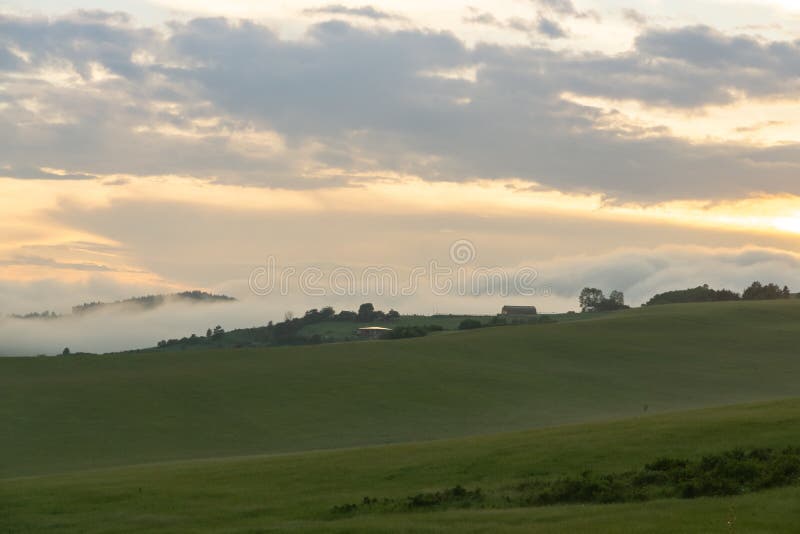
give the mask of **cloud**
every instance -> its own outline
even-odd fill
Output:
[[[626,8],[622,10],[623,18],[637,26],[645,26],[648,22],[648,17],[642,13],[635,9],[631,8]]]
[[[532,3],[537,6],[541,10],[545,12],[549,12],[555,15],[572,17],[581,19],[590,18],[594,19],[600,23],[600,17],[598,13],[592,10],[586,11],[579,11],[571,0],[532,0]]]
[[[306,14],[314,15],[318,14],[325,15],[341,15],[366,18],[374,20],[406,20],[405,17],[379,10],[374,7],[367,5],[359,7],[349,7],[339,4],[330,4],[322,7],[306,9],[302,12]]]
[[[559,39],[567,37],[567,33],[557,22],[546,17],[540,17],[537,24],[537,28],[539,32],[553,39]]]
[[[86,263],[64,262],[48,258],[36,256],[17,256],[9,260],[0,260],[0,266],[4,265],[11,266],[27,266],[46,267],[54,269],[62,269],[82,271],[92,271],[109,272],[114,270],[105,265],[94,263]]]
[[[636,42],[637,50],[647,55],[680,61],[700,67],[715,68],[724,67],[768,69],[786,73],[793,73],[800,63],[800,46],[796,43],[774,43],[766,45],[751,37],[742,35],[728,36],[708,26],[704,25],[674,29],[653,29],[639,36]]]
[[[474,8],[469,8],[471,13],[470,15],[464,17],[463,21],[467,23],[502,27],[504,24],[491,13],[484,11],[479,11]]]
[[[347,186],[349,175],[413,174],[428,180],[519,178],[564,191],[599,191],[613,198],[648,200],[747,195],[763,191],[799,193],[800,147],[792,144],[763,148],[723,142],[691,142],[671,136],[667,130],[620,125],[614,113],[564,100],[564,94],[639,101],[642,105],[701,111],[704,106],[735,104],[739,98],[793,98],[797,95],[800,47],[794,42],[767,42],[746,36],[729,36],[707,27],[652,29],[641,34],[629,52],[613,55],[552,50],[538,43],[527,46],[476,45],[471,49],[451,33],[417,29],[363,29],[337,19],[312,25],[303,39],[284,39],[257,22],[214,18],[172,23],[168,32],[134,26],[125,16],[80,13],[60,18],[0,17],[0,48],[11,71],[0,73],[0,164],[14,176],[32,178],[89,177],[103,175],[185,175],[225,182],[300,189]],[[581,13],[570,3],[552,2],[539,6],[549,13]],[[512,20],[521,32],[538,23]],[[485,14],[476,11],[473,19],[493,23]],[[544,28],[555,38],[559,28]],[[474,71],[472,78],[453,74]]]
[[[511,17],[503,21],[498,19],[492,14],[488,12],[483,12],[471,7],[470,10],[471,14],[463,18],[463,21],[470,24],[476,24],[517,31],[529,35],[540,35],[550,39],[558,39],[567,37],[568,33],[557,21],[540,14],[537,19],[531,20],[520,17]]]
[[[776,126],[781,126],[787,123],[783,121],[765,121],[763,122],[756,123],[749,125],[736,128],[736,131],[744,133],[753,132],[757,132],[762,130],[768,128]]]
[[[90,180],[98,178],[94,175],[83,173],[57,172],[47,169],[7,165],[0,168],[0,175],[6,177],[26,179],[49,180]]]

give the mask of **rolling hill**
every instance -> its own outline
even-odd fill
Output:
[[[0,358],[0,424],[4,438],[0,443],[0,476],[16,476],[161,461],[348,447],[438,439],[626,417],[703,407],[800,396],[800,359],[796,350],[800,323],[800,301],[740,302],[655,307],[602,316],[595,319],[546,325],[489,328],[407,340],[333,344],[307,347],[47,358]]]
[[[330,511],[338,504],[361,501],[365,496],[400,498],[423,491],[435,491],[456,485],[501,494],[532,479],[555,479],[590,469],[602,473],[631,469],[664,455],[693,458],[733,447],[782,447],[800,444],[800,399],[778,402],[641,417],[623,421],[576,425],[497,435],[431,442],[282,455],[230,458],[167,463],[15,479],[0,479],[0,531],[7,532],[265,532],[436,532],[475,533],[519,532],[666,533],[793,533],[800,519],[800,487],[792,486],[727,498],[671,499],[622,504],[502,507],[366,513],[341,516]]]

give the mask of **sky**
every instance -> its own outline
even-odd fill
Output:
[[[199,332],[220,321],[227,328],[256,325],[313,307],[353,308],[365,300],[406,313],[495,313],[502,304],[532,304],[552,313],[574,309],[582,286],[623,290],[629,303],[637,306],[656,292],[705,284],[740,290],[756,278],[800,288],[800,105],[800,4],[787,0],[509,0],[461,2],[189,1],[0,0],[0,316],[53,309],[61,314],[84,302],[194,289],[230,294],[241,301],[226,308],[176,312],[184,321],[138,318],[135,327],[115,318],[97,338],[98,325],[79,324],[47,334],[7,317],[0,320],[0,353],[53,351],[67,340],[93,350],[122,348],[118,329],[134,329],[140,337],[124,337],[127,344]],[[526,287],[497,287],[497,280],[443,293],[432,286],[432,264],[449,269],[454,281],[488,270],[507,279],[533,273]],[[371,268],[407,281],[421,268],[412,292],[372,291],[362,275]],[[271,261],[287,287],[266,292],[252,286]],[[332,276],[344,269],[358,279],[357,291],[337,292]]]

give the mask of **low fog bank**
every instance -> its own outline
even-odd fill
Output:
[[[79,352],[103,353],[154,347],[159,340],[186,337],[193,335],[204,336],[207,329],[219,325],[227,331],[239,328],[264,326],[270,321],[282,321],[288,311],[299,317],[308,309],[332,306],[338,311],[342,309],[357,310],[360,303],[373,302],[378,309],[388,311],[391,307],[405,314],[463,313],[488,315],[498,313],[503,304],[519,302],[519,298],[485,297],[408,297],[404,298],[354,297],[336,298],[304,297],[254,297],[233,302],[201,303],[182,303],[170,302],[149,311],[134,307],[118,307],[77,315],[64,315],[55,319],[17,319],[9,317],[0,318],[0,356],[15,356],[58,355],[67,347],[72,353]],[[551,304],[556,305],[557,298]]]
[[[260,298],[249,292],[246,280],[232,280],[225,285],[212,288],[214,293],[232,295],[240,299],[234,302],[192,303],[170,301],[150,311],[122,306],[54,319],[27,319],[0,318],[0,356],[56,355],[66,347],[72,352],[111,352],[155,346],[159,340],[204,335],[207,329],[219,325],[226,330],[266,325],[270,321],[282,321],[287,310],[298,316],[308,309],[332,306],[337,310],[357,310],[360,303],[368,302],[385,311],[394,308],[402,314],[463,314],[492,315],[498,313],[503,305],[536,305],[543,313],[554,313],[577,309],[580,290],[584,287],[597,287],[608,293],[614,289],[624,291],[627,304],[638,306],[658,292],[694,287],[706,283],[717,289],[725,288],[740,292],[755,280],[788,285],[794,291],[800,290],[800,256],[791,251],[754,247],[712,249],[688,246],[664,246],[651,249],[631,248],[617,249],[601,255],[572,256],[542,261],[532,259],[522,265],[535,266],[538,273],[535,283],[537,291],[534,296],[493,294],[484,287],[480,295],[436,295],[423,283],[413,295],[389,297],[373,294],[339,297],[328,292],[323,296],[309,296],[293,290],[287,296],[272,294]],[[7,285],[0,287],[4,311],[9,312],[8,303],[30,310],[58,309],[50,305],[49,294],[40,287],[34,292],[25,285]],[[127,286],[114,292],[132,295],[138,294]],[[56,286],[56,295],[63,298],[69,291]],[[90,294],[85,287],[79,287],[81,297]],[[72,304],[81,301],[73,297]]]

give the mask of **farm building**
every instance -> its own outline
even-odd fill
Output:
[[[504,306],[502,309],[501,314],[507,316],[530,316],[537,315],[537,311],[536,307],[532,306]]]
[[[379,339],[387,335],[393,329],[388,328],[372,326],[373,327],[364,327],[358,328],[356,332],[359,337],[369,339]]]

